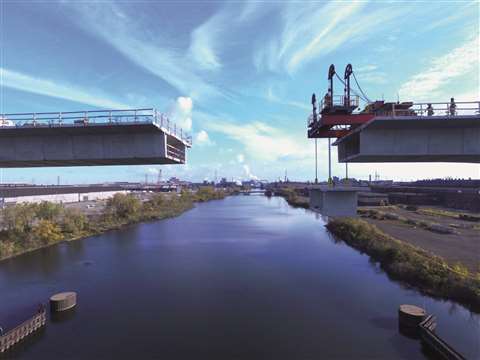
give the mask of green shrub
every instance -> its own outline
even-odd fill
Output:
[[[408,283],[431,295],[444,297],[458,301],[466,305],[475,311],[480,311],[480,272],[475,276],[470,275],[467,268],[461,264],[455,264],[452,268],[442,258],[430,254],[423,250],[396,239],[382,232],[375,226],[361,219],[332,219],[326,226],[328,230],[348,244],[357,249],[370,255],[372,259],[379,262],[381,266],[391,277]]]
[[[105,210],[105,214],[110,220],[114,222],[120,220],[133,220],[138,219],[141,206],[141,202],[136,196],[132,194],[128,194],[116,193],[112,198],[108,199]]]
[[[33,236],[40,244],[45,245],[52,244],[57,242],[63,239],[63,235],[62,235],[60,227],[56,224],[48,220],[40,220],[37,225],[33,228]]]

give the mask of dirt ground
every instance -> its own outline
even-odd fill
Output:
[[[418,226],[407,224],[398,220],[380,220],[369,218],[365,218],[366,221],[375,225],[384,232],[398,239],[419,247],[443,258],[450,264],[461,263],[465,266],[472,272],[480,272],[480,223],[461,220],[449,217],[434,215],[434,216],[422,214],[414,211],[408,211],[397,207],[383,211],[381,206],[374,209],[391,213],[395,213],[405,218],[420,221],[425,221],[442,225],[454,229],[455,233],[451,234],[442,234],[431,231]]]

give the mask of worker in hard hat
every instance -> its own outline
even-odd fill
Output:
[[[434,114],[434,110],[430,102],[427,106],[427,115],[429,116],[433,116]]]
[[[451,116],[455,116],[456,114],[456,106],[453,96],[450,101],[449,109],[449,113]]]
[[[324,97],[324,107],[331,107],[332,103],[331,101],[331,97],[329,92],[327,92]]]

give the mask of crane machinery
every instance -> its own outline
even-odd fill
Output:
[[[348,163],[397,162],[461,162],[480,163],[480,101],[456,102],[452,97],[449,102],[434,102],[426,103],[371,101],[360,86],[351,63],[346,66],[343,79],[337,74],[333,63],[328,70],[328,91],[318,102],[316,95],[312,94],[312,112],[308,119],[307,133],[309,138],[315,139],[315,183],[318,183],[317,139],[328,138],[328,186],[315,185],[310,188],[310,207],[326,216],[355,216],[357,204],[357,192],[362,189],[349,186],[337,186],[332,182],[331,159],[331,145],[338,147],[338,161],[346,164],[346,178],[348,178]],[[343,95],[337,95],[334,91],[334,82],[337,78],[344,86]],[[360,98],[366,104],[362,111],[360,108]],[[351,77],[355,81],[356,88],[351,87]],[[330,144],[332,137],[336,142]]]
[[[449,102],[432,102],[428,103],[371,101],[360,86],[351,63],[346,66],[343,79],[338,75],[333,64],[328,68],[328,90],[324,97],[319,100],[317,111],[317,96],[312,94],[312,113],[308,119],[308,138],[327,138],[329,146],[329,181],[331,181],[331,154],[330,145],[338,146],[338,160],[347,164],[353,162],[460,162],[480,163],[480,101],[456,102],[453,97]],[[344,86],[343,95],[337,95],[334,91],[334,79],[338,79]],[[363,110],[359,109],[361,98],[366,104]],[[352,76],[356,86],[355,90],[351,85]],[[334,144],[329,143],[331,138],[335,139]]]

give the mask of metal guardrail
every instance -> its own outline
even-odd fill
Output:
[[[471,101],[469,102],[455,102],[453,108],[450,102],[415,103],[408,106],[404,104],[398,104],[392,103],[391,110],[382,110],[378,116],[388,116],[397,117],[408,116],[429,117],[441,116],[444,117],[446,116],[453,117],[457,116],[480,115],[480,101]],[[314,122],[314,118],[313,114],[310,114],[307,119],[307,126],[311,127]],[[333,104],[341,106],[341,101],[343,101],[344,96],[338,96],[339,100],[335,100]],[[317,115],[317,121],[321,122],[321,116],[319,112]],[[324,109],[323,99],[322,101],[321,109]]]
[[[192,137],[174,123],[164,114],[158,111],[154,108],[142,108],[140,109],[129,109],[97,110],[62,112],[20,113],[8,113],[0,114],[0,128],[3,127],[64,127],[87,126],[91,124],[99,124],[120,125],[128,123],[140,123],[154,124],[158,126],[167,133],[176,137],[190,146],[192,145]]]
[[[391,116],[420,116],[424,117],[431,116],[453,116],[475,115],[480,114],[480,101],[472,101],[468,102],[456,102],[452,103],[448,102],[422,103],[413,103],[408,109],[402,108],[397,108],[395,103],[392,106]]]
[[[465,357],[457,351],[437,335],[433,332],[436,326],[436,319],[433,315],[429,315],[419,324],[420,332],[420,337],[423,343],[427,345],[434,353],[439,359],[452,360],[465,360]]]
[[[330,107],[344,107],[348,109],[354,108],[355,109],[359,107],[359,96],[355,95],[351,95],[349,101],[348,101],[346,96],[342,95],[334,95],[332,99],[325,97],[320,101],[320,106],[319,111],[316,115],[317,121],[321,121],[321,113],[325,108]],[[313,114],[310,114],[307,120],[307,126],[310,127],[315,121]]]
[[[320,106],[320,111],[327,107],[334,106],[343,106],[347,108],[350,107],[358,108],[359,104],[359,96],[355,95],[351,95],[349,101],[349,105],[347,99],[344,95],[334,95],[332,99],[329,99],[325,97],[321,99]]]
[[[41,305],[36,313],[30,318],[14,328],[10,330],[5,333],[0,334],[0,354],[6,351],[14,345],[40,328],[45,325],[46,321],[46,311],[43,305]]]

